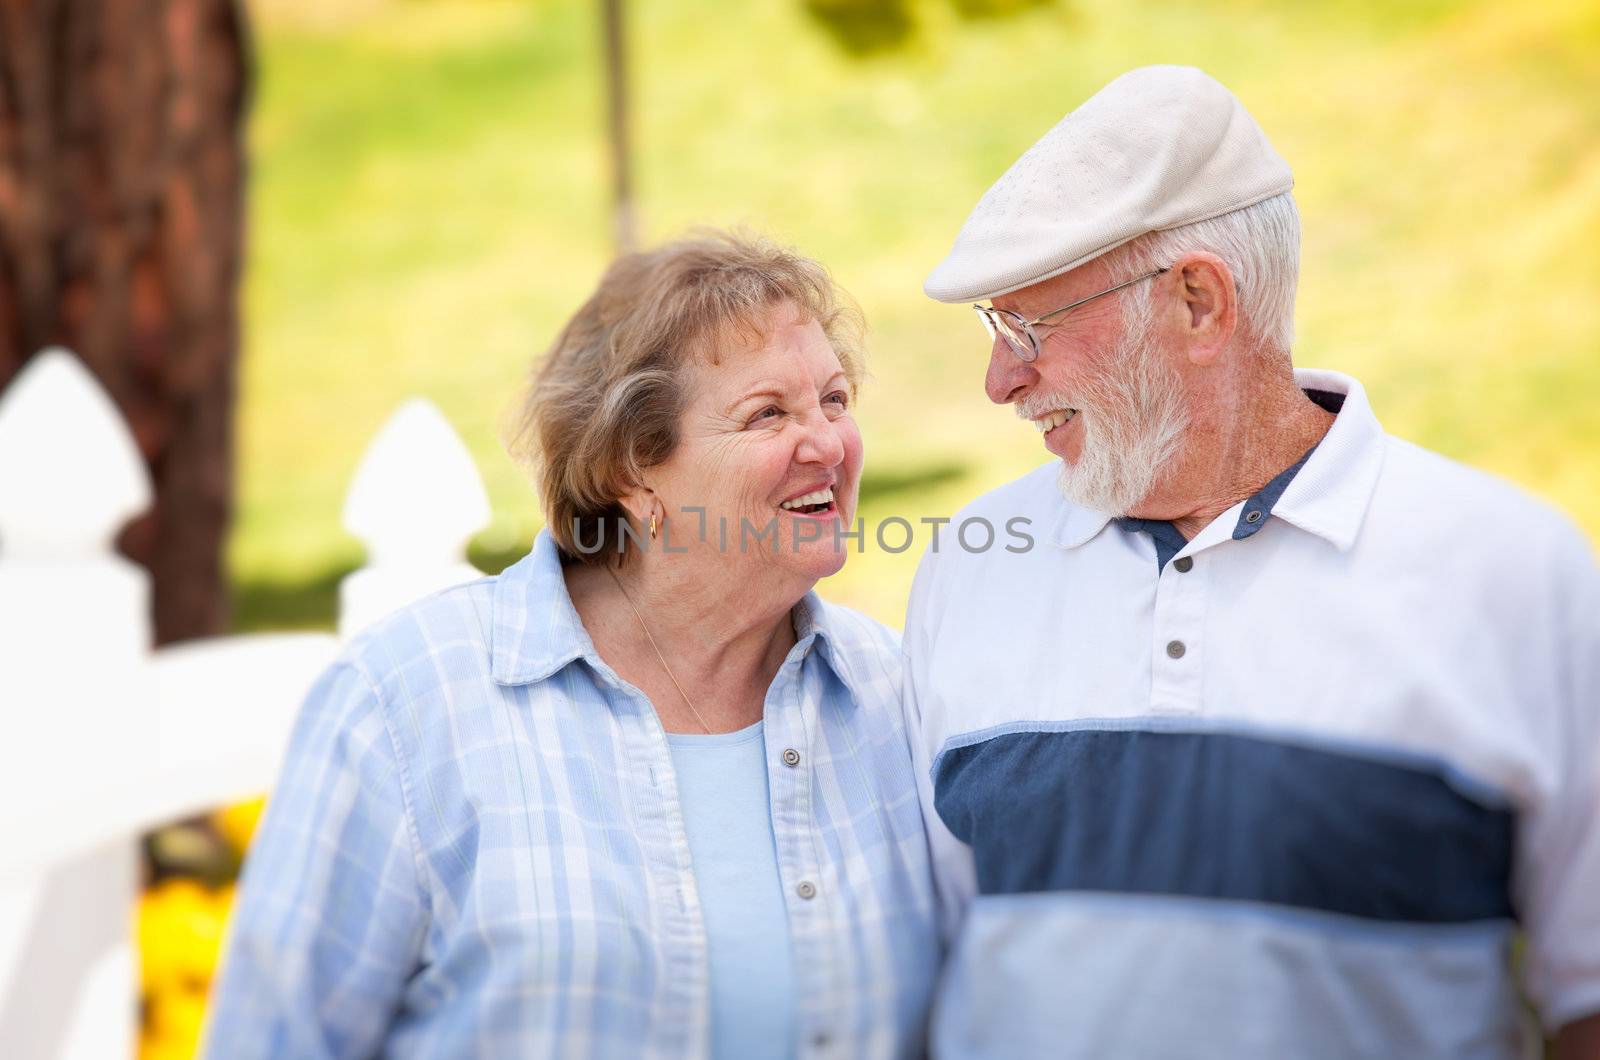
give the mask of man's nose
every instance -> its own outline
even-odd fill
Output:
[[[986,393],[992,402],[1003,405],[1013,403],[1028,387],[1037,383],[1039,376],[1032,364],[1021,360],[1003,337],[997,336],[993,340],[985,382]]]

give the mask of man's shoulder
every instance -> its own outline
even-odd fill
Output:
[[[1372,504],[1391,523],[1414,523],[1421,531],[1449,537],[1463,554],[1484,553],[1500,567],[1524,567],[1527,563],[1593,566],[1592,551],[1586,535],[1571,517],[1555,505],[1501,476],[1463,463],[1409,441],[1388,434],[1383,472]]]
[[[1571,525],[1570,518],[1552,503],[1538,497],[1521,486],[1494,473],[1464,463],[1410,441],[1387,434],[1384,471],[1379,483],[1386,501],[1422,506],[1446,519],[1470,517],[1477,523],[1493,518],[1493,524],[1556,532]]]
[[[999,526],[1012,517],[1027,517],[1037,522],[1067,503],[1059,491],[1060,461],[1052,460],[1019,477],[981,494],[959,509],[951,521],[958,524],[966,519],[983,518]]]
[[[997,572],[999,563],[1017,572],[1034,561],[1070,505],[1059,489],[1060,463],[1052,461],[984,493],[962,506],[936,534],[926,537],[908,608],[907,629],[909,636],[912,624],[929,619],[929,610],[942,610],[951,600],[975,600]]]
[[[1061,515],[1062,506],[1068,503],[1058,490],[1060,462],[1054,460],[972,499],[924,537],[918,580],[933,578],[934,569],[979,569],[1006,544],[1026,542],[1035,543]],[[972,545],[957,544],[958,534],[961,542],[976,542]]]

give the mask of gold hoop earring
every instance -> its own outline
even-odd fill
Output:
[[[654,512],[650,516],[649,529],[649,536],[652,541],[657,538],[657,518]]]

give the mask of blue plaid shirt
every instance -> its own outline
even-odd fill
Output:
[[[390,617],[356,639],[312,691],[297,724],[280,780],[247,863],[222,970],[208,1013],[207,1054],[218,1057],[475,1056],[693,1057],[707,1055],[709,1014],[706,934],[667,741],[649,701],[601,660],[569,600],[552,540],[542,533],[529,556],[499,575],[439,593]],[[923,1053],[925,1016],[939,959],[926,842],[898,704],[899,656],[896,636],[870,620],[810,595],[794,610],[797,640],[765,697],[765,730],[772,817],[795,966],[798,1039],[772,1047],[802,1057],[898,1057]]]

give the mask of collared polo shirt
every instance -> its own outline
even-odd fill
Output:
[[[553,542],[541,533],[531,554],[499,575],[442,592],[399,611],[356,639],[310,692],[245,869],[218,985],[209,1008],[208,1055],[221,1058],[506,1057],[684,1058],[709,1055],[711,987],[706,920],[669,742],[649,701],[599,657],[568,596]],[[897,638],[877,623],[808,594],[793,611],[796,639],[766,695],[762,731],[769,814],[794,984],[792,1040],[772,1042],[769,1055],[809,1059],[920,1056],[939,950],[926,844],[900,713]]]
[[[1241,504],[1232,535],[1236,541],[1253,536],[1270,516],[1276,503],[1315,450],[1315,443],[1298,460],[1276,475]],[[1164,569],[1188,541],[1172,522],[1131,517],[1120,517],[1116,522],[1126,530],[1149,533],[1155,546],[1158,571]],[[1307,389],[1306,396],[1325,411],[1336,414],[1342,409],[1345,394]],[[1192,557],[1185,565],[1192,563]]]
[[[1155,541],[1061,497],[1054,462],[978,500],[955,519],[1026,520],[1032,548],[929,552],[918,573],[906,622],[906,704],[951,955],[934,1013],[935,1054],[947,1057],[1500,1057],[1536,1054],[1517,994],[1524,990],[1548,1030],[1600,1010],[1600,580],[1588,541],[1567,520],[1504,483],[1384,434],[1356,380],[1332,372],[1297,371],[1302,388],[1344,395],[1335,422],[1248,536],[1235,534],[1249,501],[1221,514],[1158,567]],[[1526,933],[1520,982],[1511,965],[1516,930]]]

